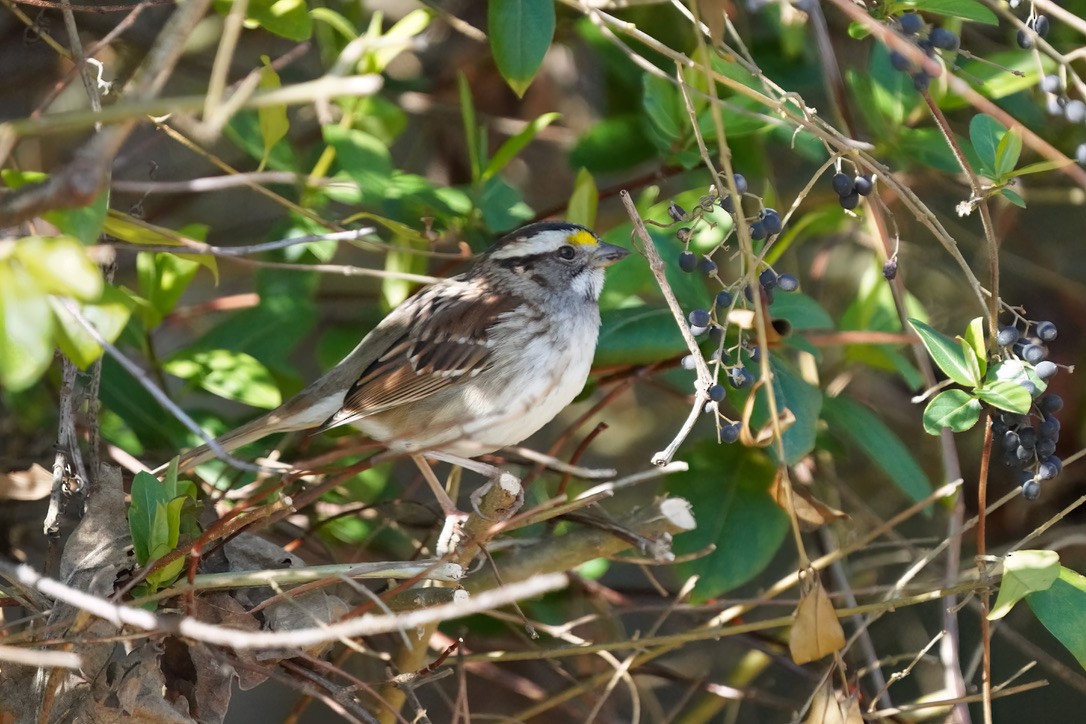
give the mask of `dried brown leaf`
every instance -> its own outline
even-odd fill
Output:
[[[802,664],[817,660],[841,649],[845,643],[845,636],[830,599],[818,579],[814,577],[811,587],[802,596],[795,614],[795,621],[789,637],[789,647],[794,661],[798,664]]]

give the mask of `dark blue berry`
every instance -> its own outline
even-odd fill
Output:
[[[1009,430],[1003,434],[1002,442],[1005,449],[1017,449],[1020,443],[1019,435],[1015,431]]]
[[[754,382],[754,377],[747,369],[740,367],[734,367],[729,372],[730,384],[737,389],[741,389],[748,386]]]
[[[1062,409],[1063,405],[1062,397],[1053,393],[1049,393],[1042,397],[1038,401],[1038,407],[1043,413],[1048,414],[1056,413]]]
[[[898,270],[898,262],[896,257],[895,257],[888,260],[884,263],[882,272],[884,277],[887,281],[891,281],[896,278]]]
[[[1069,100],[1063,110],[1064,116],[1067,121],[1073,123],[1081,123],[1086,117],[1086,103],[1079,99]]]
[[[722,385],[716,384],[709,388],[708,393],[710,399],[715,402],[718,402],[724,399],[725,395],[725,389]]]
[[[1057,365],[1051,361],[1045,360],[1035,365],[1034,371],[1041,380],[1046,380],[1054,376],[1058,371]]]
[[[1030,50],[1033,46],[1033,41],[1028,32],[1023,29],[1018,29],[1016,36],[1016,41],[1018,46],[1022,49]]]
[[[1062,470],[1062,466],[1051,462],[1052,459],[1059,460],[1054,456],[1049,456],[1045,461],[1039,464],[1037,468],[1036,475],[1037,479],[1041,481],[1051,480],[1058,476]]]
[[[1057,440],[1053,439],[1044,439],[1037,444],[1036,451],[1039,458],[1044,458],[1050,456],[1055,452],[1057,444]]]
[[[776,287],[778,279],[777,274],[771,269],[766,268],[759,276],[759,282],[764,289],[770,290]]]
[[[854,180],[854,187],[856,192],[861,196],[867,196],[873,191],[873,184],[870,176],[857,176]]]
[[[834,191],[840,198],[851,194],[854,190],[854,180],[845,174],[839,172],[834,175],[831,180],[832,187]]]
[[[711,315],[706,309],[694,309],[688,314],[688,319],[692,327],[708,327],[711,322]]]
[[[1045,349],[1039,345],[1033,344],[1027,344],[1022,351],[1022,358],[1031,364],[1035,365],[1045,359],[1046,355]]]
[[[730,195],[726,195],[721,198],[720,205],[726,212],[730,213],[734,213],[735,209],[734,201]]]
[[[751,239],[756,241],[765,239],[767,236],[767,232],[764,223],[760,220],[754,222],[750,227],[749,231]]]
[[[680,206],[674,202],[671,202],[668,207],[668,214],[672,220],[677,222],[682,221],[687,218],[687,212]]]
[[[1018,430],[1019,442],[1020,446],[1028,449],[1032,449],[1036,446],[1037,436],[1036,430],[1032,427],[1023,427]]]
[[[782,230],[782,220],[779,214],[775,209],[768,208],[763,211],[761,220],[766,229],[767,233],[771,235],[779,234]]]
[[[849,194],[839,198],[839,203],[842,208],[846,210],[851,210],[856,208],[859,203],[859,194],[854,191]]]
[[[917,47],[923,51],[927,57],[931,58],[935,56],[935,45],[928,39],[924,39],[917,42]]]
[[[1018,383],[1020,387],[1021,387],[1027,391],[1031,398],[1035,397],[1039,394],[1039,390],[1033,382],[1028,380],[1025,380]]]
[[[714,345],[718,347],[724,336],[724,328],[714,325],[709,328],[709,340]]]
[[[777,285],[780,290],[784,292],[791,292],[797,290],[799,287],[799,281],[793,274],[782,274],[777,279]]]
[[[748,182],[742,174],[735,173],[734,176],[734,180],[737,192],[741,195],[746,194],[748,190]]]
[[[1046,416],[1037,426],[1038,435],[1042,438],[1057,438],[1061,429],[1061,425],[1058,419],[1052,416]]]
[[[960,41],[958,36],[954,33],[943,28],[933,28],[929,35],[929,39],[933,46],[940,49],[950,51],[954,51],[958,49]]]
[[[718,292],[715,299],[715,304],[717,308],[724,309],[729,308],[732,304],[734,297],[730,291],[726,290]]]
[[[720,431],[720,439],[722,443],[729,444],[735,443],[739,439],[740,435],[741,427],[739,423],[732,423],[722,427]]]
[[[1044,15],[1037,15],[1028,25],[1036,34],[1042,38],[1047,37],[1050,27],[1049,19]]]
[[[1056,325],[1049,321],[1043,321],[1037,324],[1036,331],[1037,336],[1042,340],[1046,342],[1052,342],[1058,337],[1058,331]]]
[[[698,262],[697,269],[703,274],[707,275],[711,274],[717,270],[717,265],[712,259],[707,256],[703,256]]]
[[[927,73],[923,71],[919,71],[913,75],[912,78],[914,88],[919,92],[924,92],[930,87],[931,76]]]
[[[1020,461],[1029,461],[1034,455],[1034,449],[1023,446],[1019,446],[1015,452],[1016,458]]]
[[[1029,501],[1034,501],[1040,496],[1041,486],[1035,479],[1030,479],[1021,485],[1022,497]]]
[[[924,27],[924,20],[918,15],[912,12],[903,14],[899,20],[902,32],[907,35],[915,35]]]
[[[897,51],[891,51],[889,58],[892,68],[901,72],[905,72],[909,70],[911,66],[909,59],[903,54]]]
[[[697,259],[695,253],[688,251],[684,251],[679,256],[678,265],[681,270],[688,273],[693,272],[697,264]]]
[[[1017,342],[1020,337],[1020,332],[1016,327],[1008,326],[1000,329],[997,335],[996,341],[998,346],[1003,347],[1009,346]]]

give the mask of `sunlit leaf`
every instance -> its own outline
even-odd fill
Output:
[[[1031,593],[1047,590],[1058,578],[1060,574],[1059,554],[1050,550],[1020,550],[1009,553],[1003,560],[1003,573],[997,598],[988,615],[989,620],[994,620],[1004,617],[1016,603]]]
[[[1028,594],[1026,598],[1027,602],[1040,622],[1071,652],[1082,667],[1086,670],[1086,578],[1076,572],[1061,566],[1059,577],[1048,589]]]
[[[963,390],[954,389],[942,392],[932,399],[926,407],[923,416],[924,429],[931,435],[939,435],[943,428],[948,427],[955,432],[963,432],[973,427],[978,420],[982,407],[978,400]]]

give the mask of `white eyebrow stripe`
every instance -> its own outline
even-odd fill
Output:
[[[495,259],[503,259],[542,254],[557,250],[559,246],[569,243],[568,238],[575,230],[565,231],[548,230],[528,239],[522,239],[509,243],[494,251],[491,256]]]

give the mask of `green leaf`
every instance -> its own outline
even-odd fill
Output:
[[[1032,401],[1030,394],[1026,389],[1017,383],[1009,380],[996,380],[987,382],[975,390],[975,395],[981,400],[997,408],[1020,414],[1025,414],[1029,411]]]
[[[775,475],[775,466],[761,450],[735,445],[717,445],[713,440],[703,440],[688,450],[689,471],[669,476],[667,486],[670,493],[690,500],[699,523],[696,529],[678,536],[674,542],[675,554],[682,556],[714,547],[707,555],[677,565],[680,576],[699,575],[692,599],[699,602],[721,595],[749,581],[763,571],[776,554],[788,531],[788,516],[773,500],[768,492]]]
[[[336,31],[344,40],[351,41],[358,37],[359,33],[356,27],[345,17],[341,14],[333,10],[323,7],[317,7],[310,9],[309,14],[313,21],[323,22]]]
[[[1016,170],[1015,176],[1020,177],[1026,175],[1045,172],[1065,167],[1074,161],[1068,159],[1060,161],[1043,161],[1025,165]]]
[[[84,206],[73,208],[50,211],[43,214],[43,218],[58,229],[63,234],[77,238],[83,245],[92,245],[96,243],[101,232],[103,223],[107,213],[110,195],[108,187],[97,195],[93,201]],[[47,174],[35,171],[21,171],[13,169],[0,169],[0,178],[10,189],[16,189],[28,183],[40,183],[49,178]]]
[[[592,229],[595,225],[598,206],[599,196],[594,177],[587,169],[581,168],[578,172],[574,182],[574,189],[567,206],[566,220]]]
[[[1011,189],[1006,187],[1001,189],[999,193],[1006,199],[1015,205],[1021,208],[1026,208],[1026,204],[1023,198],[1018,193]]]
[[[510,230],[531,218],[533,213],[530,207],[524,202],[521,192],[498,175],[486,181],[476,201],[478,207],[482,213],[484,222],[488,228],[497,231]]]
[[[977,317],[972,320],[967,327],[964,337],[964,342],[971,350],[977,362],[979,369],[979,377],[983,378],[987,370],[987,351],[984,334],[984,321],[982,317]]]
[[[996,149],[994,169],[996,173],[997,180],[1001,181],[1012,176],[1015,167],[1019,159],[1022,147],[1022,139],[1017,130],[1012,128],[1003,135]]]
[[[976,375],[976,369],[970,367],[965,358],[962,347],[954,340],[944,335],[928,325],[918,320],[910,318],[909,322],[917,333],[929,354],[938,367],[949,377],[959,384],[969,387],[977,387],[982,379]]]
[[[795,465],[814,449],[823,396],[821,391],[808,383],[782,359],[776,354],[769,358],[774,381],[772,386],[778,414],[789,408],[795,418],[795,422],[783,432],[784,462],[789,465]],[[751,422],[753,428],[759,429],[769,422],[768,387],[763,385],[758,391]],[[776,444],[767,449],[775,457],[778,453]]]
[[[983,24],[995,26],[999,24],[996,15],[986,7],[975,0],[911,0],[910,5],[918,10],[949,17],[954,17]]]
[[[258,115],[259,127],[264,150],[258,169],[263,170],[269,159],[274,146],[287,135],[290,126],[285,105],[277,106],[263,106],[258,109]],[[259,87],[263,90],[273,90],[281,87],[280,79],[268,56],[262,54]]]
[[[925,429],[930,435],[939,435],[944,427],[948,427],[955,432],[963,432],[973,427],[978,420],[982,408],[979,401],[964,391],[955,389],[942,392],[930,401],[923,414],[923,421]]]
[[[897,146],[898,155],[905,161],[919,163],[947,173],[956,173],[961,171],[961,166],[942,133],[938,129],[930,128],[902,128],[899,132],[899,140]]]
[[[469,166],[473,183],[480,180],[484,164],[483,154],[485,147],[485,137],[481,139],[481,132],[476,119],[475,107],[469,82],[463,71],[458,71],[458,93],[461,112],[461,120],[464,128]]]
[[[70,297],[83,301],[94,301],[100,296],[103,286],[102,276],[98,266],[88,257],[85,247],[75,238],[68,236],[42,237],[33,236],[16,241],[14,257],[32,279],[40,292]]]
[[[968,378],[980,381],[983,377],[983,373],[981,367],[981,359],[976,353],[969,343],[960,338],[959,345],[965,365],[968,371]]]
[[[53,358],[52,312],[46,295],[27,271],[10,257],[4,258],[4,247],[13,247],[17,242],[0,240],[0,386],[18,392],[33,385],[48,368]]]
[[[141,470],[134,476],[131,488],[128,518],[137,560],[140,565],[145,566],[163,555],[152,555],[156,551],[160,551],[169,534],[168,526],[159,509],[176,496],[176,458],[171,464],[165,480],[160,481],[150,473]]]
[[[283,400],[273,377],[265,366],[248,354],[226,350],[209,350],[197,351],[186,349],[175,355],[162,366],[165,371],[195,384],[201,388],[219,396],[264,409],[271,409],[278,406]]]
[[[1061,567],[1059,578],[1047,590],[1032,593],[1026,596],[1027,602],[1040,622],[1071,652],[1082,667],[1086,670],[1086,578],[1076,572],[1065,567]]]
[[[120,335],[127,323],[137,303],[129,294],[111,285],[107,285],[98,301],[92,304],[79,305],[83,315],[108,342],[113,343]],[[58,310],[54,307],[55,333],[57,345],[66,356],[80,369],[86,369],[102,355],[103,351],[101,347],[67,310]]]
[[[595,123],[580,138],[570,154],[570,164],[575,167],[584,167],[594,174],[626,170],[652,158],[656,155],[653,143],[647,135],[642,115],[637,112],[612,116]]]
[[[246,27],[261,27],[272,33],[297,42],[308,40],[312,32],[312,23],[305,0],[250,0],[246,13]],[[214,4],[216,11],[225,14],[233,4],[230,0],[216,0]]]
[[[831,330],[835,327],[833,319],[829,313],[817,302],[809,296],[801,292],[776,294],[770,308],[773,318],[787,320],[794,330]]]
[[[860,448],[878,467],[882,469],[905,495],[914,502],[925,499],[932,491],[931,484],[910,450],[892,430],[876,415],[859,403],[845,397],[828,397],[823,400],[822,415],[835,435],[849,440]]]
[[[599,367],[622,365],[643,365],[672,358],[687,348],[670,311],[666,308],[642,306],[630,308],[603,310],[600,334],[593,365]]]
[[[328,125],[323,128],[323,139],[335,149],[339,166],[357,183],[366,201],[375,201],[383,198],[390,181],[393,171],[392,161],[387,146],[374,136],[356,129],[347,129],[334,125]]]
[[[63,233],[79,239],[82,244],[89,246],[98,242],[107,213],[110,196],[110,190],[106,187],[89,205],[72,209],[57,210],[45,213],[43,217]]]
[[[137,282],[141,295],[148,301],[160,320],[174,310],[180,298],[195,276],[199,268],[199,263],[174,254],[166,253],[139,253],[137,257]],[[156,322],[146,324],[150,327],[158,326]]]
[[[559,118],[561,114],[552,112],[543,114],[532,121],[518,133],[504,142],[498,149],[482,174],[482,180],[486,180],[498,173],[544,129],[554,121]]]
[[[987,617],[990,621],[1005,617],[1016,603],[1031,593],[1047,590],[1058,579],[1060,572],[1059,554],[1050,550],[1020,550],[1009,553],[1003,560],[1003,574],[997,598]]]
[[[981,113],[974,116],[970,123],[969,134],[971,143],[983,168],[976,170],[990,173],[995,176],[994,170],[997,166],[997,150],[1007,130],[1001,123],[989,115]]]
[[[495,62],[500,73],[515,93],[522,97],[539,69],[553,38],[556,21],[553,0],[491,0],[488,4],[488,33]]]
[[[689,121],[685,105],[677,88],[673,82],[652,74],[644,74],[642,82],[643,95],[642,99],[643,107],[651,125],[661,135],[661,144],[664,149],[669,148],[679,139],[688,139],[689,135],[688,131]]]

